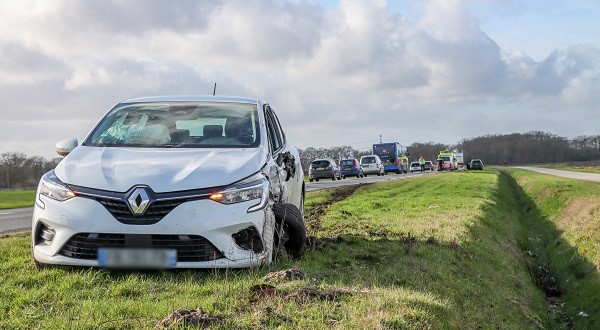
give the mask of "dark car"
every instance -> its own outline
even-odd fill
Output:
[[[472,170],[483,170],[483,162],[479,159],[474,159],[472,160],[471,160],[469,168]]]
[[[357,178],[364,177],[363,169],[362,168],[359,164],[358,160],[354,158],[347,158],[349,159],[344,159],[340,161],[340,168],[343,179],[344,178],[348,176],[356,176]]]
[[[315,180],[318,182],[320,178],[330,178],[333,180],[341,180],[342,176],[340,169],[334,160],[329,158],[323,159],[317,159],[312,162],[309,168],[309,181],[312,182]]]

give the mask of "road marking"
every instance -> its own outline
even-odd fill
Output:
[[[2,212],[4,213],[0,213],[0,215],[6,215],[15,214],[15,212]]]

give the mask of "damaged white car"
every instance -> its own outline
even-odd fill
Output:
[[[121,102],[108,112],[79,146],[76,139],[63,140],[57,144],[57,152],[65,157],[54,170],[45,174],[39,183],[32,223],[32,254],[38,268],[50,264],[125,268],[234,268],[249,267],[272,261],[281,252],[298,259],[302,254],[306,233],[303,220],[304,192],[303,174],[297,149],[289,145],[278,119],[268,103],[258,99],[214,96],[165,96],[132,99]]]

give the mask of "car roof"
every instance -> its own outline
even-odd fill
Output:
[[[229,96],[197,95],[166,95],[162,96],[155,96],[143,97],[127,99],[120,103],[129,103],[152,102],[217,102],[240,103],[251,103],[249,104],[267,103],[259,99],[243,97],[233,96]]]

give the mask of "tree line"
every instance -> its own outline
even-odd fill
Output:
[[[0,189],[15,189],[36,187],[42,175],[55,167],[62,158],[57,158],[50,160],[48,160],[40,156],[27,157],[24,153],[16,152],[7,152],[0,154]]]
[[[581,136],[571,139],[540,131],[533,131],[524,133],[486,135],[468,139],[464,139],[455,145],[448,145],[431,142],[416,142],[407,146],[411,161],[416,160],[421,156],[434,162],[440,150],[462,150],[466,161],[477,158],[482,159],[485,164],[503,165],[506,161],[509,165],[522,164],[562,162],[591,161],[600,160],[600,135],[586,136]],[[49,160],[39,156],[29,157],[22,153],[16,152],[5,152],[0,155],[0,189],[13,189],[35,187],[42,175],[56,166],[62,158],[56,158]],[[331,158],[337,161],[344,158],[359,158],[364,155],[370,155],[372,150],[357,150],[349,146],[336,146],[338,147],[322,148],[310,147],[300,150],[300,159],[304,171],[307,172],[311,162],[315,159],[324,158]]]

